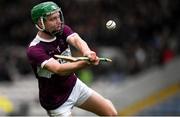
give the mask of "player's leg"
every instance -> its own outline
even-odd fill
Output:
[[[52,110],[47,110],[48,115],[51,117],[57,117],[64,116],[68,117],[71,116],[71,111],[73,106],[71,101],[69,98],[64,104],[56,109]]]
[[[70,117],[72,116],[70,111],[67,111],[63,113],[58,112],[54,112],[50,111],[52,112],[49,111],[48,114],[50,117],[63,117],[61,116]]]
[[[111,102],[110,100],[106,99],[99,94],[97,92],[93,91],[92,95],[82,104],[79,106],[77,107],[79,107],[86,110],[94,113],[101,116],[117,116],[117,112],[115,108]]]
[[[90,97],[92,93],[92,89],[91,89],[85,84],[81,81],[78,78],[76,82],[76,83],[69,97],[64,104],[57,108],[58,109],[48,110],[47,112],[49,116],[53,117],[57,116],[55,117],[60,116],[71,116],[71,112],[73,107],[76,105],[80,105],[84,102]]]

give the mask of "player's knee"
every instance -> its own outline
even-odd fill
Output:
[[[110,110],[107,115],[108,116],[117,116],[118,114],[116,110]]]
[[[109,108],[107,112],[108,116],[117,116],[118,115],[117,111],[110,100],[107,99],[108,104],[109,102],[110,108],[110,110]]]

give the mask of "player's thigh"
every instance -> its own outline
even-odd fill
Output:
[[[111,102],[111,101],[108,100],[103,97],[99,94],[97,92],[93,91],[92,95],[81,105],[79,107],[86,110],[94,113],[98,115],[105,116],[105,115],[108,116],[115,115],[113,116],[117,115],[117,112],[115,108]]]

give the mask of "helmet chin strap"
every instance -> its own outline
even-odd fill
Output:
[[[45,30],[45,25],[44,24],[43,17],[40,17],[41,25],[42,23],[42,28],[36,24],[35,25],[38,30],[43,31]]]
[[[54,36],[56,36],[48,31],[44,30],[45,31],[41,31],[49,35]]]
[[[63,31],[62,29],[64,28],[60,29],[62,30],[56,31],[54,31],[50,32],[46,30],[42,31],[45,33],[49,35],[54,36],[61,35]]]
[[[49,35],[54,36],[61,35],[63,33],[64,23],[61,24],[61,29],[58,31],[54,31],[50,32],[45,29],[44,31],[43,29],[43,32]]]

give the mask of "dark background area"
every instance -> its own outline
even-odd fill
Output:
[[[130,43],[142,43],[148,44],[154,41],[155,35],[163,35],[163,33],[167,33],[165,38],[168,38],[173,36],[178,37],[179,27],[179,0],[173,0],[173,3],[169,0],[149,0],[145,1],[141,0],[66,0],[53,0],[61,7],[64,14],[66,24],[70,25],[76,32],[80,33],[82,37],[92,43],[100,45],[108,45],[117,46],[122,48]],[[11,1],[1,0],[0,5],[1,11],[0,9],[1,17],[0,21],[1,41],[1,45],[5,44],[9,45],[10,44],[16,45],[25,46],[32,40],[34,36],[36,31],[32,23],[30,15],[30,11],[33,6],[45,0],[30,0],[26,1],[22,0],[17,0]],[[108,31],[105,27],[105,22],[110,19],[116,20],[117,25],[117,29],[113,31]],[[164,39],[162,40],[168,40]]]
[[[173,2],[169,0],[146,0],[148,1],[140,0],[54,0],[61,8],[63,12],[66,24],[68,25],[84,39],[88,43],[91,48],[101,55],[102,51],[100,48],[103,47],[107,50],[114,49],[114,64],[111,66],[113,71],[121,72],[128,75],[135,74],[148,68],[155,65],[164,65],[180,54],[179,38],[180,26],[179,15],[180,7],[179,9],[180,0],[173,0]],[[23,52],[30,42],[35,37],[37,30],[32,22],[30,12],[33,6],[46,0],[30,0],[26,1],[22,0],[16,0],[12,1],[0,0],[0,12],[1,16],[0,21],[0,42],[2,59],[1,62],[2,64],[6,63],[7,68],[10,61],[12,65],[12,56],[15,65],[21,72],[25,73],[29,71],[27,67],[23,67],[24,64],[28,64],[25,58],[21,57],[20,52],[17,48],[24,48]],[[106,29],[105,24],[110,19],[115,21],[117,25],[116,30],[110,30]],[[126,60],[126,64],[122,65],[122,61],[117,59],[122,59],[122,56]],[[112,52],[105,52],[106,56]],[[100,73],[100,69],[98,72],[94,71],[96,74]],[[102,72],[106,69],[104,66]],[[119,54],[121,57],[118,58]]]

